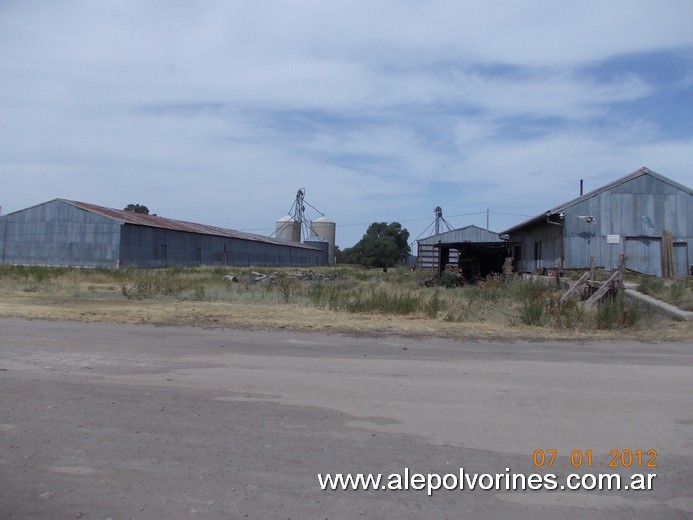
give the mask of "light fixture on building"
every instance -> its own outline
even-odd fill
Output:
[[[575,216],[578,218],[582,220],[587,223],[592,223],[594,220],[594,216],[588,215],[586,216]]]

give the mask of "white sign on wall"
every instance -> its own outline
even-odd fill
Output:
[[[619,244],[620,242],[620,235],[616,234],[609,234],[611,235],[607,235],[607,243],[610,244]]]

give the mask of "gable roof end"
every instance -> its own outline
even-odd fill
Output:
[[[653,171],[646,167],[644,167],[621,178],[553,208],[545,212],[522,222],[502,232],[501,235],[507,234],[529,225],[534,224],[556,214],[564,212],[566,209],[609,190],[626,183],[643,175],[648,175],[687,193],[693,196],[693,190],[675,181]]]

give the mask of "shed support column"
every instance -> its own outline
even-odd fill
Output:
[[[450,248],[446,246],[439,246],[439,257],[438,274],[441,275],[445,268],[445,267],[449,261],[449,254]]]

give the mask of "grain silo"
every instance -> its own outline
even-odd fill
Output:
[[[334,266],[335,262],[336,227],[336,223],[325,216],[323,216],[311,222],[311,237],[317,237],[328,242],[329,244],[329,264]]]
[[[300,222],[295,219],[290,215],[286,215],[276,221],[276,231],[275,236],[279,239],[300,242],[301,238],[300,233]]]

